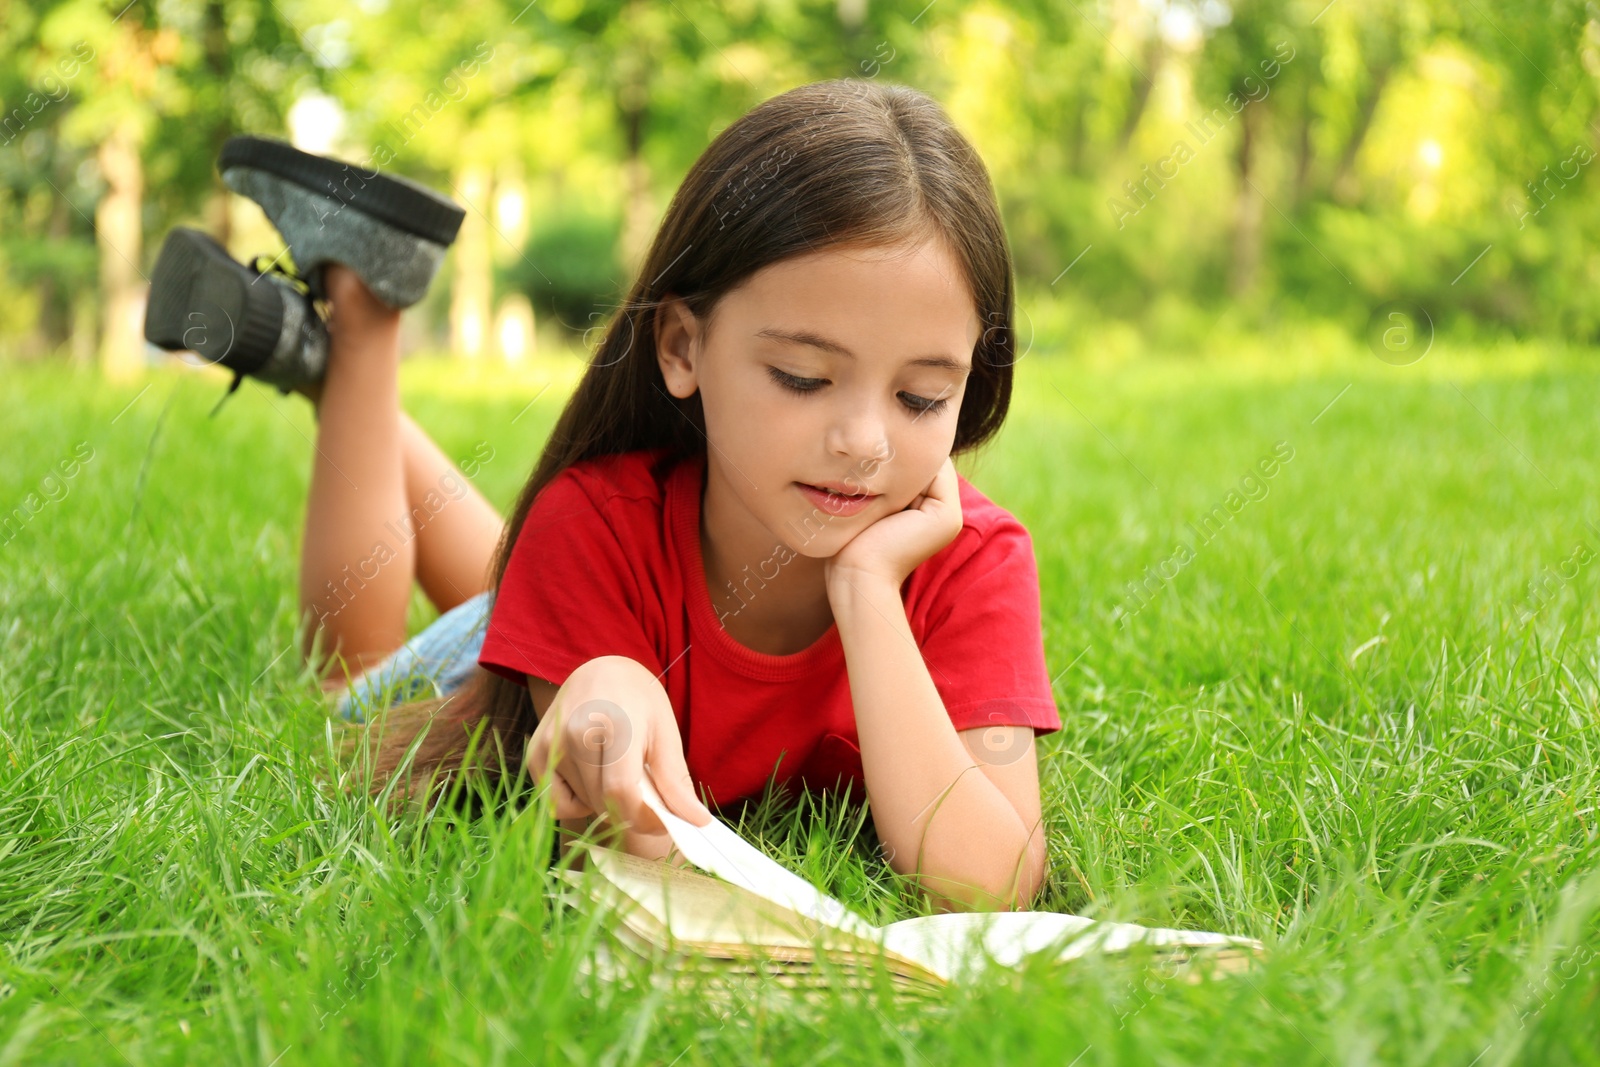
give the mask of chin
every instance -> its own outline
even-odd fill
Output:
[[[795,536],[792,532],[790,535],[781,539],[789,551],[800,557],[822,560],[830,558],[843,548],[845,542],[833,543],[835,539],[831,534],[819,534],[802,543],[795,543]]]
[[[853,536],[853,532],[848,534],[828,527],[808,533],[802,518],[794,520],[792,525],[780,524],[773,530],[779,542],[797,556],[819,560],[827,559],[838,553]]]

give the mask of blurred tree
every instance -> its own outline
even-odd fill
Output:
[[[1600,223],[1600,188],[1586,178],[1597,144],[1600,24],[1587,1],[1509,7],[1424,0],[988,0],[892,5],[864,0],[733,0],[721,5],[654,4],[646,0],[463,0],[447,9],[413,0],[0,0],[0,186],[0,281],[18,292],[0,321],[0,344],[7,352],[99,354],[108,372],[125,373],[141,362],[142,277],[158,235],[175,222],[199,223],[227,240],[229,215],[214,164],[220,141],[238,131],[283,135],[290,106],[316,92],[341,101],[350,131],[338,151],[448,191],[468,213],[431,311],[449,311],[457,351],[488,350],[499,323],[525,323],[527,305],[505,306],[508,286],[580,331],[626,288],[672,189],[717,131],[763,99],[816,78],[847,76],[916,85],[940,100],[983,155],[999,194],[1021,279],[1089,314],[1157,321],[1177,305],[1266,309],[1292,303],[1359,324],[1370,305],[1401,296],[1506,325],[1600,335],[1600,252],[1586,236]],[[594,254],[614,233],[617,255]]]
[[[1229,21],[1217,28],[1200,55],[1195,83],[1205,123],[1214,115],[1219,129],[1226,125],[1234,127],[1233,169],[1236,186],[1233,200],[1229,290],[1236,299],[1250,295],[1258,285],[1261,269],[1264,218],[1269,200],[1259,168],[1267,138],[1282,129],[1283,123],[1274,123],[1269,116],[1284,107],[1285,83],[1280,81],[1286,70],[1302,59],[1295,41],[1303,37],[1290,9],[1262,0],[1233,0]]]
[[[142,155],[157,111],[169,101],[172,88],[170,69],[179,54],[179,37],[169,28],[161,26],[148,5],[131,5],[117,14],[98,5],[68,2],[54,9],[41,26],[41,45],[60,56],[75,29],[95,54],[79,76],[85,89],[83,102],[64,116],[60,133],[71,143],[93,146],[103,190],[94,208],[94,229],[98,253],[101,311],[100,366],[110,378],[127,378],[143,366],[142,324],[146,278],[142,266],[145,175]]]
[[[94,49],[83,41],[72,42],[61,54],[40,42],[40,18],[49,13],[0,2],[0,50],[15,60],[0,66],[0,281],[10,292],[5,315],[0,315],[0,348],[36,356],[56,351],[77,327],[73,357],[85,362],[93,357],[96,272],[92,233],[93,202],[77,181],[86,154],[83,149],[64,145],[59,135],[60,120],[72,108],[84,66],[95,61]]]
[[[284,74],[296,67],[294,37],[285,35],[273,0],[195,0],[154,5],[140,0],[111,6],[97,0],[66,0],[28,6],[28,18],[6,18],[8,52],[20,60],[0,83],[6,101],[42,98],[47,103],[10,135],[46,177],[51,203],[44,226],[21,228],[47,238],[54,253],[33,255],[27,235],[4,242],[5,258],[35,278],[40,297],[39,337],[31,347],[50,351],[63,340],[62,326],[71,323],[76,353],[83,354],[90,338],[79,247],[92,246],[98,264],[99,358],[108,375],[127,376],[141,366],[147,227],[195,215],[194,205],[221,188],[213,163],[222,138],[279,111]],[[211,222],[225,237],[225,213],[212,204]],[[249,79],[226,76],[237,69],[249,69]]]

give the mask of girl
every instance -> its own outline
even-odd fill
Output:
[[[291,385],[317,405],[318,431],[302,561],[301,604],[334,668],[325,683],[343,716],[370,717],[365,737],[381,788],[418,744],[406,776],[490,772],[497,760],[553,787],[556,815],[568,829],[599,823],[638,856],[663,857],[672,843],[640,798],[646,772],[672,810],[697,824],[775,781],[811,789],[862,786],[889,863],[946,908],[1029,906],[1047,875],[1034,736],[1061,728],[1043,655],[1037,575],[1028,531],[956,473],[950,459],[992,439],[1008,411],[1014,358],[1012,268],[987,170],[936,102],[911,88],[847,79],[801,86],[763,103],[718,134],[679,188],[621,312],[611,323],[505,524],[397,405],[398,310],[376,297],[362,274],[330,256],[315,285],[332,307],[321,379]],[[402,628],[413,575],[443,615],[409,643]],[[380,711],[399,685],[431,685],[436,695]],[[413,539],[393,537],[394,519],[421,514]],[[429,491],[463,489],[439,508],[421,506]],[[359,676],[346,688],[340,661]]]

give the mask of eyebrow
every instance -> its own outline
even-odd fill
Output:
[[[786,330],[769,326],[757,332],[756,336],[793,344],[808,346],[853,359],[856,355],[842,344],[808,330]],[[906,361],[906,366],[925,366],[965,373],[970,371],[970,364],[959,361],[947,355],[936,354],[919,357]]]

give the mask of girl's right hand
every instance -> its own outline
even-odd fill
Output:
[[[550,770],[557,819],[604,816],[623,831],[623,849],[636,855],[659,859],[671,849],[665,826],[643,802],[642,781],[647,767],[652,781],[669,810],[699,827],[710,823],[711,814],[695,795],[676,720],[664,689],[646,667],[626,657],[608,656],[589,661],[573,672],[554,698],[527,745],[526,768],[536,782]]]

